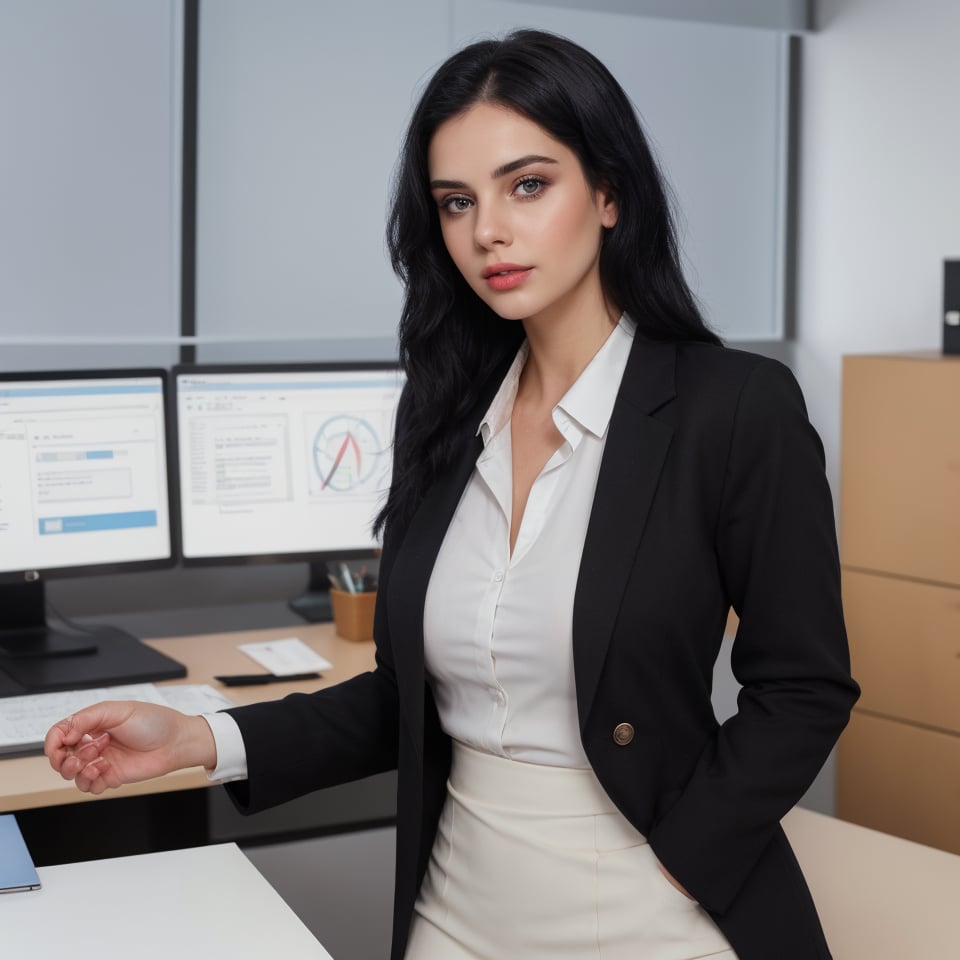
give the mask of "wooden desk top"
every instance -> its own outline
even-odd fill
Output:
[[[184,664],[188,671],[186,679],[157,684],[163,686],[177,683],[208,684],[225,693],[237,705],[279,698],[293,692],[308,692],[336,683],[374,668],[374,642],[351,642],[336,636],[332,624],[303,624],[294,627],[155,639],[144,641]],[[260,673],[260,668],[248,657],[236,649],[238,644],[274,640],[295,635],[332,663],[334,667],[317,680],[255,686],[225,688],[212,678],[218,674]],[[72,783],[61,779],[42,755],[0,760],[0,812],[5,812],[90,801],[97,798],[79,792]],[[209,781],[200,767],[106,792],[104,798],[151,794],[209,786]]]

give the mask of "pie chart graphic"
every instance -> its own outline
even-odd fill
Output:
[[[375,475],[383,448],[379,435],[369,422],[359,417],[347,415],[337,415],[323,422],[316,432],[313,442],[313,461],[317,476],[317,484],[321,492],[348,492],[361,490]]]

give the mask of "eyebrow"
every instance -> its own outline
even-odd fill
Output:
[[[491,179],[495,180],[535,163],[541,163],[556,164],[558,160],[540,155],[526,155],[496,168],[491,174]],[[430,185],[431,189],[464,189],[468,186],[464,181],[448,180],[431,180]]]

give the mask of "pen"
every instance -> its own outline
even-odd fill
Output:
[[[213,677],[225,686],[241,686],[265,684],[275,682],[298,681],[321,678],[322,674],[315,672],[286,675],[278,675],[270,673],[258,674],[223,675]]]
[[[346,563],[341,563],[340,566],[341,574],[343,582],[348,592],[353,593],[357,592],[352,576]]]

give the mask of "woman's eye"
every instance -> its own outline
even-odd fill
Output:
[[[539,195],[542,191],[546,183],[546,181],[539,177],[527,177],[520,180],[515,187],[515,191],[522,197],[531,197]]]
[[[443,210],[449,213],[461,213],[466,211],[473,204],[469,198],[460,196],[455,196],[444,199],[440,205]]]

